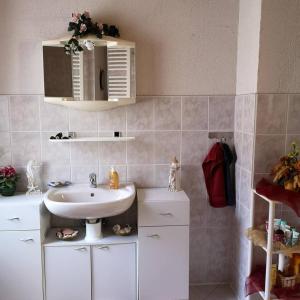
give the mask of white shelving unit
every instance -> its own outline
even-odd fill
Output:
[[[86,142],[122,142],[135,140],[135,137],[81,137],[83,138],[78,138],[60,139],[49,139],[49,142],[54,143],[67,143]]]
[[[296,253],[300,253],[300,247],[294,247],[284,250],[273,250],[273,233],[274,229],[275,207],[282,202],[274,201],[258,193],[253,188],[252,192],[251,207],[251,228],[255,227],[254,220],[255,196],[259,197],[267,202],[269,206],[268,221],[268,228],[266,245],[259,246],[266,252],[266,275],[265,286],[264,291],[259,292],[263,300],[281,300],[271,293],[271,281],[272,263],[272,259],[273,255]],[[248,268],[250,274],[251,270],[253,252],[253,248],[254,244],[251,242],[249,264]]]

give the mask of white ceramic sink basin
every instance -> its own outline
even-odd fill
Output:
[[[74,219],[91,219],[108,217],[120,214],[126,211],[133,203],[135,196],[135,187],[133,184],[121,185],[119,189],[109,189],[109,186],[100,185],[96,188],[92,188],[87,184],[76,184],[63,188],[50,189],[44,196],[44,202],[49,211],[55,215],[62,217]]]

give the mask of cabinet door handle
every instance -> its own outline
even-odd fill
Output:
[[[157,234],[153,234],[151,235],[147,235],[147,237],[152,238],[158,239],[161,237]]]
[[[73,249],[77,251],[83,251],[81,252],[87,251],[87,248],[85,247],[81,247]]]
[[[109,250],[109,246],[105,245],[106,246],[98,246],[97,249],[104,250]]]
[[[23,238],[19,240],[26,243],[29,242],[34,242],[34,239],[32,238]]]
[[[14,217],[12,218],[8,218],[9,221],[20,221],[20,218],[18,217]]]
[[[173,214],[168,212],[169,213],[160,213],[161,216],[172,217],[173,217]]]

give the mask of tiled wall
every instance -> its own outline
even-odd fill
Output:
[[[294,140],[300,147],[300,123],[299,119],[300,111],[300,94],[259,94],[257,102],[257,123],[256,138],[255,161],[254,169],[255,173],[254,181],[256,182],[263,177],[270,178],[270,171],[274,165],[278,162],[279,158],[289,152],[291,148],[291,144]],[[300,220],[293,211],[285,206],[280,206],[276,212],[278,217],[283,218],[287,220],[300,229]],[[263,208],[256,213],[260,215],[260,219],[267,215],[267,211]]]
[[[250,215],[250,210],[251,190],[253,175],[253,158],[255,131],[256,94],[249,94],[247,95],[237,95],[235,101],[235,132],[234,136],[236,152],[237,152],[236,175],[236,206],[233,230],[235,234],[234,239],[234,248],[232,258],[232,283],[237,299],[245,299],[244,294],[244,287],[245,279],[248,274],[248,267],[247,263],[248,259],[248,251],[249,243],[245,237],[244,233],[247,227],[249,227]]]
[[[213,141],[208,141],[208,131],[233,131],[234,123],[234,96],[188,96],[138,97],[137,103],[130,106],[97,113],[72,110],[44,103],[41,95],[25,96],[0,96],[0,165],[12,164],[23,174],[19,188],[24,189],[26,185],[24,170],[27,160],[34,159],[42,163],[42,179],[44,187],[49,180],[63,179],[75,182],[88,182],[88,173],[97,172],[99,182],[107,182],[107,176],[110,165],[115,165],[123,181],[135,181],[138,187],[167,187],[169,163],[175,154],[182,164],[181,172],[182,185],[191,199],[191,255],[190,259],[191,281],[195,283],[218,282],[229,282],[232,233],[231,223],[234,213],[234,208],[213,209],[208,206],[201,165],[209,146]],[[137,137],[135,141],[115,143],[100,143],[52,144],[48,142],[48,137],[60,131],[64,132],[77,131],[78,136],[111,135],[114,130],[119,130],[128,135]]]
[[[236,96],[235,102],[235,143],[238,159],[236,167],[236,174],[237,204],[235,216],[235,225],[236,231],[232,273],[233,286],[239,300],[245,299],[244,294],[244,287],[245,279],[248,274],[247,265],[249,244],[244,235],[245,229],[249,226],[250,218],[250,202],[252,194],[250,189],[262,177],[270,178],[270,171],[274,165],[278,162],[279,158],[289,151],[291,142],[296,141],[300,146],[300,124],[299,120],[300,110],[300,95],[294,94],[252,94]],[[300,229],[300,223],[299,219],[293,211],[282,205],[276,211],[277,216],[287,220]],[[256,198],[256,208],[254,214],[258,224],[264,221],[268,215],[267,206],[258,198]],[[254,257],[255,261],[260,260],[263,255],[255,248]]]

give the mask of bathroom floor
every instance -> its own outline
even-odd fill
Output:
[[[232,291],[228,285],[200,285],[198,286],[190,286],[190,300],[235,300],[235,298]]]

